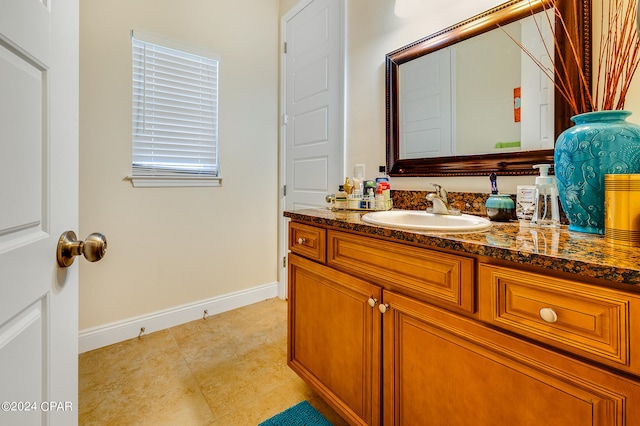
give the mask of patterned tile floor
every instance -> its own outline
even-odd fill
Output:
[[[273,299],[178,326],[81,354],[79,358],[79,425],[194,425],[246,426],[256,425],[302,400],[307,400],[335,425],[347,424],[329,407],[294,373],[286,365],[286,301]]]

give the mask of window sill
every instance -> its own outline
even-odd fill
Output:
[[[222,186],[222,177],[218,176],[217,177],[209,176],[200,177],[192,176],[127,176],[126,179],[131,181],[133,187],[140,187],[144,188],[155,187],[218,187]]]

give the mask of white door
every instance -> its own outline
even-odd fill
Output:
[[[399,115],[402,131],[400,135],[400,149],[399,158],[404,159],[422,158],[455,155],[453,121],[454,100],[452,83],[455,72],[453,58],[454,48],[445,48],[403,64],[399,68],[398,85],[399,97],[402,101],[399,106]]]
[[[286,45],[284,76],[285,80],[285,124],[284,128],[286,151],[286,209],[296,209],[310,207],[326,207],[325,196],[336,191],[343,180],[343,127],[342,88],[343,84],[342,35],[342,0],[314,0],[286,21],[285,41]]]
[[[521,107],[523,119],[521,123],[521,150],[553,149],[555,143],[554,124],[554,84],[529,57],[523,50],[521,54]],[[553,11],[549,11],[550,18],[545,17],[542,11],[533,17],[521,20],[521,41],[526,49],[541,63],[549,69],[553,69],[553,59],[548,55],[547,46],[553,46],[553,34],[547,19],[553,20]]]
[[[78,276],[77,264],[69,268],[57,267],[56,248],[59,237],[64,230],[78,230],[78,0],[1,0],[0,5],[0,404],[0,425],[77,425]]]
[[[344,75],[344,26],[344,0],[304,0],[282,18],[282,37],[286,52],[282,56],[282,103],[281,108],[283,117],[281,147],[281,178],[286,187],[286,197],[283,192],[281,208],[288,210],[307,208],[327,208],[325,196],[337,192],[339,183],[344,182],[344,111],[343,107]],[[286,222],[283,218],[281,229],[281,252],[284,258],[286,251]],[[284,259],[281,270],[281,295],[283,298],[286,279]]]

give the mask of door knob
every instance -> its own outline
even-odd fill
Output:
[[[103,258],[107,248],[107,241],[105,236],[100,233],[92,233],[83,241],[77,241],[76,234],[72,231],[66,231],[60,236],[57,247],[57,261],[59,266],[65,268],[70,266],[74,261],[75,256],[82,254],[89,262],[96,262]]]

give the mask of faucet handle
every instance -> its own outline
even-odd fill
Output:
[[[440,185],[436,183],[430,183],[435,189],[436,194],[444,201],[447,202],[448,198],[448,195],[446,190]]]

